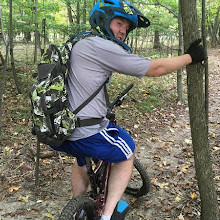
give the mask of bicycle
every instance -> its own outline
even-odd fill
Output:
[[[111,168],[111,164],[103,161],[91,158],[86,158],[86,162],[87,170],[90,181],[90,185],[91,189],[86,196],[79,196],[71,199],[62,211],[59,217],[59,220],[75,220],[79,219],[88,220],[99,220],[103,212],[107,195],[108,181],[109,176]],[[136,187],[132,185],[128,185],[125,191],[125,193],[138,197],[145,195],[149,192],[150,184],[150,179],[146,170],[136,157],[134,160],[134,167],[136,170],[136,175],[140,175],[140,179],[141,185]],[[113,122],[116,123],[115,113],[113,112],[113,108],[121,105],[124,100],[127,93],[134,86],[131,83],[122,93],[117,96],[108,109],[107,116],[108,119]]]

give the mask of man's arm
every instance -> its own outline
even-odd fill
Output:
[[[202,42],[200,38],[192,43],[186,52],[186,54],[180,56],[168,58],[163,58],[152,60],[152,62],[145,76],[154,77],[165,75],[178,70],[179,69],[191,63],[193,64],[201,62],[208,58],[207,57],[207,56],[203,46],[199,44]]]
[[[189,54],[185,54],[180,56],[167,58],[161,58],[153,60],[152,61],[150,66],[146,74],[146,76],[151,77],[156,77],[168,74],[178,70],[179,69],[191,63],[192,61],[192,59],[190,55]]]

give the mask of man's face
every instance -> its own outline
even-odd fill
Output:
[[[119,41],[124,41],[126,37],[127,33],[127,32],[129,29],[130,24],[128,20],[119,18],[113,18],[110,23],[110,28],[114,35],[116,39],[121,40]]]

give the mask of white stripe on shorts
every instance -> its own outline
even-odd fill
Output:
[[[120,137],[118,137],[118,140],[117,140],[110,136],[107,132],[109,129],[105,129],[99,133],[111,144],[116,146],[120,149],[127,159],[133,154],[133,153],[128,144]]]

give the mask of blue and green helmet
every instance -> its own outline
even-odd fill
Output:
[[[127,34],[134,29],[140,27],[147,27],[150,25],[150,21],[131,3],[127,1],[119,0],[99,0],[94,6],[90,13],[90,16],[89,21],[91,26],[95,29],[101,34],[114,38],[114,36],[111,30],[110,29],[110,23],[113,18],[117,17],[121,17],[126,19],[130,21],[130,27],[128,31],[127,30]]]

